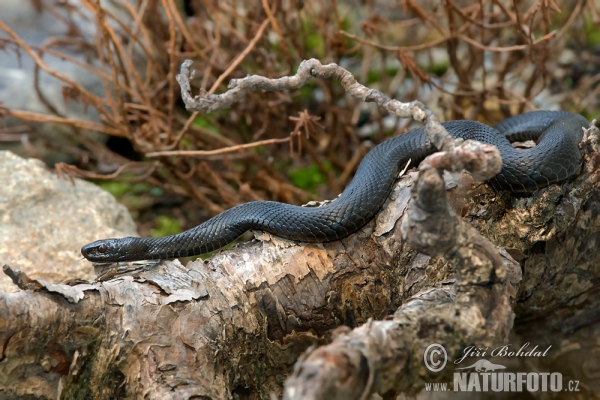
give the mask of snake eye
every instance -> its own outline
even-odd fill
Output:
[[[108,250],[108,246],[104,243],[97,247],[98,252],[102,253],[106,253]]]

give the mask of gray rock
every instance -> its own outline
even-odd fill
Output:
[[[94,13],[85,6],[81,0],[71,0],[38,8],[32,2],[19,0],[1,0],[0,5],[0,18],[26,43],[34,48],[46,46],[53,43],[49,48],[111,75],[110,67],[98,59],[95,49],[83,51],[84,45],[76,46],[52,42],[56,39],[67,38],[84,42],[93,47],[98,30]],[[0,105],[9,109],[45,114],[54,114],[40,98],[35,89],[34,73],[35,61],[22,49],[17,53],[14,45],[7,45],[0,53]],[[81,141],[69,126],[53,123],[43,123],[29,122],[37,131],[24,130],[21,134],[6,135],[0,142],[0,150],[10,150],[22,156],[41,158],[50,165],[59,162],[72,162],[72,154],[56,149],[76,147]],[[41,94],[58,112],[61,117],[76,120],[100,122],[100,114],[96,108],[79,100],[65,98],[64,91],[68,84],[40,69],[38,87]],[[86,90],[100,97],[104,96],[105,88],[101,77],[74,63],[44,52],[40,57],[49,68],[76,82]],[[118,0],[100,0],[101,5],[124,24],[132,29],[135,22]],[[133,61],[139,71],[143,72],[146,59],[138,47],[134,47]],[[23,122],[7,115],[2,121],[7,127],[22,126]],[[121,26],[110,18],[106,19],[119,36],[122,32]],[[0,29],[0,38],[8,39],[9,35]],[[94,135],[95,140],[106,140],[104,136]],[[21,142],[26,137],[30,146],[23,146]],[[108,81],[108,88],[113,84]],[[48,143],[55,147],[49,148]]]
[[[74,178],[74,184],[67,178],[60,178],[54,173],[48,170],[41,161],[34,159],[23,159],[8,151],[0,151],[0,179],[2,186],[0,193],[0,264],[8,264],[14,269],[21,269],[31,277],[55,282],[67,279],[94,279],[93,267],[90,262],[82,258],[80,251],[81,246],[94,240],[108,237],[137,236],[135,225],[126,208],[115,200],[113,196],[91,183]],[[0,291],[12,292],[17,290],[8,277],[0,275]]]

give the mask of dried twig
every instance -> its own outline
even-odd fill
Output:
[[[209,91],[209,93],[214,93],[223,80],[227,78],[231,73],[244,59],[252,50],[255,46],[258,41],[262,36],[265,30],[269,23],[269,19],[265,19],[260,26],[254,38],[250,42],[246,48],[231,64],[224,73],[221,74],[217,80],[213,85]]]
[[[126,169],[133,167],[141,167],[146,170],[146,171],[135,179],[138,181],[142,181],[151,174],[161,164],[157,161],[150,165],[140,162],[130,162],[122,165],[114,172],[110,174],[100,174],[83,170],[75,166],[61,162],[55,165],[55,171],[59,176],[63,175],[68,176],[73,183],[73,177],[83,177],[89,179],[96,179],[109,180],[114,179],[121,175]]]
[[[243,97],[246,93],[258,90],[278,90],[297,89],[304,85],[313,77],[338,80],[351,97],[367,102],[373,102],[386,111],[403,118],[412,118],[421,122],[425,122],[428,139],[441,151],[451,151],[455,156],[462,154],[476,154],[484,159],[478,163],[466,162],[460,166],[477,173],[484,179],[489,179],[499,172],[501,165],[501,159],[498,151],[472,141],[463,142],[459,140],[452,139],[434,114],[421,103],[417,101],[404,103],[391,99],[381,92],[361,85],[356,80],[347,70],[335,64],[322,65],[317,59],[302,61],[295,76],[270,79],[259,76],[250,76],[230,82],[228,91],[220,95],[208,94],[201,96],[191,97],[189,79],[194,75],[190,68],[192,64],[192,60],[186,60],[181,67],[181,73],[177,76],[177,80],[181,87],[182,97],[188,110],[211,112],[226,108]],[[476,171],[469,169],[483,167],[481,170]],[[284,142],[291,139],[276,139]]]
[[[300,135],[292,133],[288,138],[274,139],[269,139],[246,144],[237,145],[216,150],[203,151],[201,150],[191,150],[187,151],[185,150],[163,151],[147,153],[145,155],[150,158],[166,156],[211,156],[235,152],[240,150],[252,148],[265,145],[283,143],[291,142],[294,137]]]

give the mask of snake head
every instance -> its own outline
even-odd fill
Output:
[[[127,245],[136,238],[130,237],[116,239],[115,238],[99,240],[85,245],[81,250],[81,254],[88,260],[93,262],[106,263],[111,262],[126,261],[129,259],[127,249]]]

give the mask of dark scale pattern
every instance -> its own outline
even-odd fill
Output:
[[[352,234],[370,221],[380,209],[389,194],[399,170],[411,159],[411,166],[416,166],[428,155],[435,151],[426,138],[422,127],[388,140],[372,149],[362,161],[354,178],[337,199],[324,207],[302,207],[269,201],[250,202],[230,209],[194,228],[180,234],[159,238],[129,238],[101,240],[84,246],[81,253],[91,261],[104,262],[127,261],[146,259],[169,259],[200,254],[218,249],[234,240],[249,229],[263,230],[284,238],[304,242],[325,242],[337,240]],[[493,128],[475,121],[453,121],[442,124],[453,137],[476,140],[497,146],[502,156],[503,164],[501,172],[489,182],[499,189],[507,189],[516,192],[531,192],[567,178],[576,172],[581,162],[578,145],[582,137],[582,127],[588,127],[587,121],[579,115],[563,112],[540,111],[516,116],[508,119]],[[519,150],[512,147],[509,141],[539,139],[538,145],[531,149]]]

